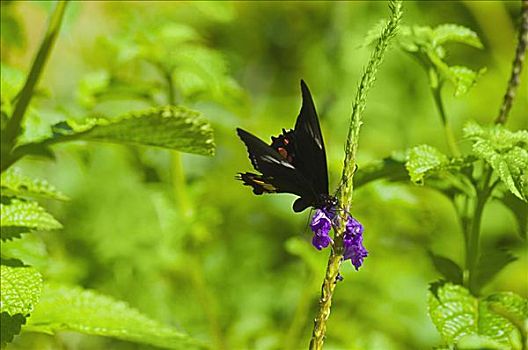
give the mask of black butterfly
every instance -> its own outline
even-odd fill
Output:
[[[258,195],[265,193],[291,193],[300,197],[293,204],[294,212],[300,212],[309,207],[319,208],[336,206],[337,202],[335,197],[329,195],[328,184],[327,164],[324,143],[314,103],[307,85],[301,79],[302,106],[293,130],[288,131],[284,129],[278,137],[271,137],[272,141],[270,145],[248,132],[237,127],[238,135],[246,145],[252,165],[260,174],[247,172],[238,174],[237,178],[253,188],[253,192]]]

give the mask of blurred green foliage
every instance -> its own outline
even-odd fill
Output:
[[[292,126],[300,105],[298,82],[301,77],[309,82],[321,120],[328,156],[331,187],[335,189],[342,166],[344,145],[354,91],[370,49],[362,46],[368,33],[387,13],[384,2],[71,2],[62,29],[26,118],[23,140],[32,141],[47,137],[51,126],[64,119],[81,121],[88,117],[113,118],[130,111],[176,103],[202,112],[214,127],[217,156],[178,155],[156,148],[80,142],[54,145],[55,162],[26,157],[15,165],[25,174],[47,179],[71,200],[42,202],[64,228],[2,243],[2,252],[16,252],[41,272],[45,281],[79,285],[125,301],[151,318],[183,330],[217,349],[295,349],[307,347],[327,256],[310,247],[306,213],[294,214],[290,209],[292,199],[289,195],[256,197],[232,178],[236,172],[250,168],[245,149],[234,133],[235,126],[243,126],[263,138]],[[428,255],[440,252],[455,263],[462,263],[461,231],[450,202],[436,191],[408,183],[375,181],[354,192],[353,214],[365,225],[365,245],[371,253],[359,273],[346,263],[328,325],[326,349],[425,349],[442,343],[428,315],[427,284],[440,277]],[[462,126],[470,119],[486,125],[495,119],[503,96],[514,48],[519,2],[404,2],[404,25],[434,28],[448,22],[471,28],[482,41],[483,50],[449,44],[449,56],[441,49],[439,66],[466,66],[475,71],[488,67],[475,86],[462,96],[453,96],[470,85],[445,86],[444,104],[460,150],[471,150],[472,143],[462,138]],[[358,155],[359,168],[409,147],[426,143],[445,153],[449,152],[430,90],[428,77],[408,53],[395,46],[389,51],[367,104]],[[7,2],[2,2],[2,82],[7,75],[18,92],[41,38],[50,9],[39,2]],[[528,297],[526,245],[520,245],[516,217],[495,200],[484,211],[482,228],[483,246],[510,247],[518,258],[485,287],[485,292],[510,291]],[[147,346],[106,338],[64,332],[53,336],[22,332],[8,348],[138,349]],[[527,129],[528,85],[522,83],[507,125],[512,130]],[[2,110],[7,91],[2,84]],[[527,81],[526,68],[520,81]]]

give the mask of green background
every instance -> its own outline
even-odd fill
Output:
[[[27,121],[26,138],[38,137],[52,124],[65,118],[80,120],[89,116],[115,117],[124,112],[166,103],[163,80],[151,64],[132,58],[147,47],[150,58],[180,63],[173,76],[176,83],[176,103],[202,112],[214,127],[217,149],[213,158],[184,154],[180,157],[161,149],[80,142],[54,146],[56,162],[28,158],[16,164],[27,174],[45,178],[72,199],[68,202],[43,203],[64,226],[63,230],[30,235],[17,244],[27,262],[42,271],[46,280],[80,285],[122,299],[153,318],[182,329],[218,348],[237,349],[307,348],[329,251],[317,252],[311,245],[307,213],[292,213],[292,195],[255,196],[233,178],[237,172],[251,170],[244,146],[236,136],[235,127],[242,127],[265,139],[293,126],[301,104],[299,82],[303,78],[310,87],[319,114],[326,144],[331,191],[335,189],[341,172],[352,99],[371,48],[365,45],[366,34],[387,16],[386,2],[351,2],[71,2],[61,32],[41,80],[40,90]],[[426,297],[428,283],[439,278],[428,257],[429,250],[463,262],[462,235],[449,201],[435,191],[414,185],[376,182],[355,191],[352,212],[365,226],[364,244],[370,253],[359,273],[347,262],[341,270],[345,280],[337,286],[326,342],[326,349],[428,349],[441,341],[427,314]],[[461,126],[470,119],[485,124],[494,121],[504,94],[515,46],[520,2],[404,2],[403,24],[435,26],[446,23],[462,24],[477,32],[485,47],[483,51],[460,45],[450,45],[446,62],[488,71],[467,95],[455,98],[451,87],[444,90],[446,107],[461,149],[470,149],[470,142],[461,139]],[[367,103],[358,154],[359,167],[409,147],[426,143],[448,152],[425,74],[414,59],[393,45],[387,54]],[[2,63],[26,72],[43,35],[51,3],[21,2],[10,4],[2,4]],[[147,346],[70,333],[51,336],[26,333],[16,339],[10,349],[142,349]],[[484,213],[482,229],[485,242],[517,238],[514,216],[499,204],[492,202]],[[484,292],[509,290],[527,297],[526,269],[528,253],[518,248],[518,260],[503,270]],[[507,125],[514,130],[528,127],[528,85],[522,83]]]

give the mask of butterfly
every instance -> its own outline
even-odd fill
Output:
[[[337,207],[337,199],[329,194],[327,164],[324,142],[314,103],[310,92],[305,82],[301,80],[302,105],[293,130],[282,129],[282,133],[276,137],[271,136],[271,143],[269,144],[245,130],[237,128],[237,133],[246,146],[252,166],[258,173],[249,172],[239,173],[237,179],[243,181],[244,185],[252,187],[254,193],[258,195],[265,193],[290,193],[298,196],[293,205],[294,212],[303,212],[307,207],[322,208]]]

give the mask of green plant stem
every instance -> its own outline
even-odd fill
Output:
[[[391,13],[390,18],[383,29],[368,62],[359,84],[352,107],[352,114],[345,149],[345,158],[340,187],[337,195],[340,205],[344,210],[339,217],[337,227],[334,227],[334,242],[327,265],[325,277],[323,281],[318,313],[315,319],[310,346],[310,350],[322,349],[326,332],[326,324],[330,314],[333,295],[340,266],[343,260],[343,245],[342,236],[346,220],[346,214],[350,209],[352,200],[353,184],[353,176],[356,169],[356,155],[359,142],[359,134],[362,123],[362,117],[366,104],[367,94],[374,84],[376,74],[383,60],[384,55],[391,39],[395,34],[402,16],[402,1],[393,0],[388,2]]]
[[[495,121],[496,124],[504,124],[506,121],[514,99],[516,95],[516,91],[519,84],[528,43],[528,0],[521,0],[521,22],[519,30],[518,44],[516,50],[512,67],[511,75],[508,84],[498,116]]]
[[[171,162],[173,185],[175,198],[179,206],[180,211],[185,219],[188,220],[193,216],[193,208],[189,201],[186,189],[186,181],[180,152],[175,151],[171,151]],[[167,88],[167,102],[171,105],[175,105],[175,90],[174,83],[171,72],[164,70],[162,66],[157,66],[161,71],[165,80]]]
[[[7,167],[13,163],[10,159],[10,153],[16,143],[18,137],[21,132],[23,118],[33,96],[35,88],[43,71],[45,65],[56,40],[65,12],[67,1],[58,1],[49,21],[48,27],[46,33],[33,62],[31,68],[24,85],[18,95],[17,101],[14,110],[3,131],[2,136],[2,149],[1,153],[2,157],[0,171],[4,171]]]
[[[477,195],[472,215],[466,236],[466,271],[464,280],[464,284],[474,295],[478,295],[477,284],[478,264],[480,256],[480,236],[482,216],[485,205],[491,193],[492,188],[490,185],[490,181],[492,173],[492,168],[487,167],[483,178],[481,188],[477,190]]]
[[[171,162],[173,185],[175,198],[181,212],[184,218],[189,222],[193,215],[193,209],[188,197],[186,189],[186,180],[181,157],[180,153],[176,151],[171,151]]]
[[[225,341],[220,325],[218,313],[214,295],[206,285],[203,266],[199,251],[188,257],[190,267],[191,279],[192,284],[200,301],[207,319],[211,336],[214,339],[215,349],[221,350],[226,348]],[[192,223],[194,215],[194,206],[189,197],[187,191],[187,187],[186,178],[182,161],[181,153],[176,151],[171,151],[171,162],[173,186],[175,198],[182,216],[185,222],[190,225],[190,229],[195,232],[197,229],[196,223]],[[164,70],[162,66],[157,66],[161,71],[165,79],[167,87],[167,100],[170,105],[175,105],[176,101],[175,94],[176,92],[171,72]],[[198,236],[193,233],[193,236]]]
[[[330,314],[333,294],[336,285],[336,281],[343,258],[342,254],[339,254],[332,250],[329,258],[321,292],[321,296],[319,302],[319,311],[315,320],[312,338],[310,344],[309,349],[314,350],[322,349],[326,332],[326,325]]]
[[[440,115],[442,122],[447,143],[451,153],[454,157],[459,157],[461,154],[459,150],[449,121],[446,114],[441,94],[441,89],[442,85],[437,83],[437,86],[431,88],[436,107]]]

